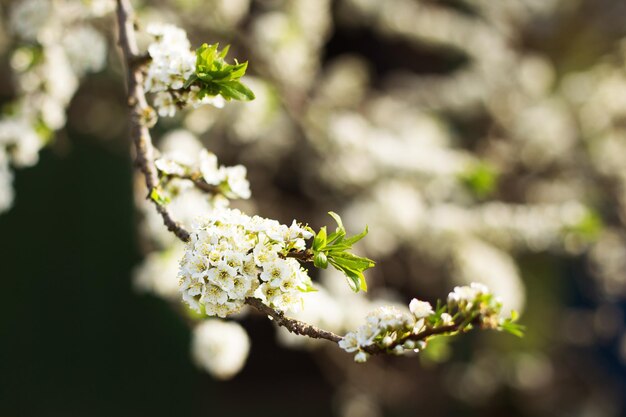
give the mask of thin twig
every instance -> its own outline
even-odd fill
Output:
[[[149,130],[144,121],[145,117],[151,110],[147,103],[143,83],[143,75],[141,65],[136,64],[142,61],[143,55],[139,54],[134,27],[134,13],[130,0],[117,0],[117,19],[119,28],[119,45],[122,51],[127,70],[128,94],[128,104],[130,108],[130,136],[134,144],[136,155],[136,162],[138,167],[143,174],[148,191],[148,198],[154,202],[157,211],[161,216],[166,227],[180,239],[185,242],[189,240],[190,234],[186,229],[173,219],[167,208],[150,198],[154,189],[158,187],[158,176],[154,164],[154,150]]]
[[[300,321],[284,316],[284,314],[273,309],[267,306],[260,300],[256,298],[248,297],[245,302],[256,309],[272,318],[275,323],[279,326],[285,327],[290,332],[298,335],[307,336],[316,339],[323,339],[338,343],[342,338],[342,337],[332,332],[324,330]]]
[[[181,174],[167,173],[163,173],[163,178],[167,180],[172,179],[181,179],[190,181],[197,189],[206,193],[215,195],[220,193],[219,187],[208,183],[198,175],[192,174]]]
[[[313,252],[309,249],[302,251],[296,251],[290,252],[285,255],[285,258],[292,258],[296,259],[302,263],[311,262],[313,262],[314,259]]]
[[[386,353],[394,348],[395,346],[400,345],[409,340],[415,342],[422,341],[431,336],[437,335],[454,333],[463,330],[459,324],[454,324],[450,325],[442,326],[434,328],[427,328],[419,333],[413,334],[401,340],[396,341],[390,345],[384,348],[377,345],[371,345],[363,348],[364,351],[370,354],[377,354]]]

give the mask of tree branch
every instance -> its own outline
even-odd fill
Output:
[[[180,174],[166,173],[162,172],[162,175],[165,180],[176,179],[188,180],[199,190],[206,193],[215,195],[220,193],[219,187],[210,184],[205,181],[200,175],[192,174]]]
[[[454,324],[433,328],[428,328],[416,334],[413,334],[401,340],[397,340],[388,347],[382,348],[376,345],[368,346],[362,349],[369,354],[376,354],[387,353],[387,351],[393,349],[395,346],[400,345],[409,340],[416,342],[424,340],[431,336],[437,335],[448,334],[463,330],[461,324]]]
[[[158,187],[158,176],[154,164],[154,150],[149,130],[145,122],[146,117],[152,110],[147,103],[143,83],[142,67],[136,63],[145,61],[139,53],[135,35],[134,22],[134,13],[130,0],[117,0],[117,18],[119,33],[119,43],[127,70],[128,96],[128,105],[130,109],[130,136],[133,142],[136,153],[136,162],[138,167],[143,174],[148,191],[148,198],[152,200],[166,227],[180,239],[185,242],[189,240],[190,234],[184,227],[174,220],[166,207],[151,199],[152,191]]]
[[[303,263],[312,262],[314,258],[313,253],[310,249],[306,249],[308,250],[300,251],[293,251],[288,253],[283,257],[288,258],[293,258],[298,260],[298,261]]]
[[[149,191],[148,197],[158,184],[158,173],[154,163],[154,150],[149,130],[144,120],[146,112],[149,108],[143,87],[143,77],[141,65],[136,63],[145,63],[145,57],[139,54],[136,41],[133,18],[134,14],[130,0],[117,0],[117,18],[119,29],[119,42],[127,69],[128,87],[128,104],[130,108],[130,136],[134,144],[137,155],[137,165],[145,177],[146,185]],[[283,313],[274,310],[255,298],[247,298],[246,303],[256,309],[272,318],[278,325],[284,327],[293,333],[319,339],[324,339],[337,343],[343,338],[331,332],[323,330],[291,318],[285,317]],[[157,209],[169,231],[173,232],[179,239],[185,242],[189,240],[190,233],[172,218],[166,207],[154,202]],[[191,177],[179,177],[192,181],[196,187],[208,192],[214,191],[213,186]]]
[[[148,117],[153,111],[148,104],[143,86],[143,75],[142,68],[148,61],[149,57],[139,53],[135,36],[134,19],[134,13],[130,0],[117,0],[117,20],[119,28],[119,43],[127,71],[128,93],[128,105],[130,109],[130,137],[133,142],[136,153],[136,165],[143,174],[148,191],[148,198],[152,200],[166,227],[185,243],[189,240],[190,234],[186,229],[173,219],[166,207],[151,198],[152,192],[159,187],[159,178],[157,169],[154,163],[154,149],[149,129],[146,122]],[[266,305],[260,299],[250,297],[244,302],[271,318],[278,326],[282,326],[292,333],[316,339],[323,339],[336,343],[342,340],[341,336],[295,319],[290,318]],[[374,345],[363,348],[366,353],[373,354],[386,353],[392,348],[408,340],[419,341],[434,335],[466,331],[467,327],[461,323],[435,328],[428,328],[419,333],[411,335],[384,348]],[[204,191],[214,193],[216,188],[193,176],[170,176],[190,180],[198,188]],[[291,252],[285,256],[295,258],[302,262],[312,262],[312,254],[310,250],[298,252]]]
[[[260,300],[256,298],[248,297],[245,302],[261,312],[272,318],[278,326],[284,327],[290,332],[298,335],[307,336],[316,339],[325,339],[337,343],[342,339],[342,337],[332,332],[324,330],[300,321],[287,317],[281,312],[279,312],[267,306]]]

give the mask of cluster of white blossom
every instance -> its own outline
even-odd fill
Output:
[[[207,194],[197,189],[189,180],[173,177],[163,186],[168,196],[173,196],[167,208],[175,219],[186,225],[190,225],[199,213],[209,214],[229,205],[229,198],[249,198],[249,184],[245,177],[245,167],[218,167],[214,155],[207,152],[201,142],[190,131],[179,129],[168,133],[159,141],[160,156],[155,162],[161,174],[168,175],[194,175],[200,173],[200,177],[221,189],[224,194]],[[138,190],[137,202],[143,213],[142,231],[152,250],[134,272],[133,283],[136,290],[153,294],[173,303],[180,302],[179,281],[177,277],[180,265],[180,260],[185,254],[185,245],[163,227],[163,220],[155,211],[152,203],[145,199],[146,191],[142,185]],[[248,355],[250,343],[245,329],[235,322],[226,322],[218,320],[205,320],[194,327],[191,345],[192,356],[199,367],[218,379],[229,379],[241,370]],[[219,178],[219,182],[212,179]]]
[[[91,26],[85,23],[90,19],[97,18],[113,10],[114,2],[109,0],[86,2],[63,0],[24,0],[13,4],[10,10],[8,25],[16,38],[16,42],[10,54],[10,63],[15,76],[16,89],[18,96],[6,109],[0,120],[0,150],[4,156],[0,160],[0,192],[5,198],[0,199],[0,212],[10,206],[9,192],[11,177],[6,175],[9,171],[9,164],[19,167],[31,166],[37,163],[39,150],[49,141],[54,132],[62,128],[66,121],[66,109],[79,84],[79,79],[88,72],[99,71],[104,66],[107,48],[105,38]]]
[[[200,212],[207,214],[217,209],[227,207],[230,203],[229,198],[248,198],[250,194],[249,184],[245,176],[245,168],[241,166],[216,168],[220,175],[209,169],[203,161],[212,157],[197,138],[187,130],[179,129],[167,133],[158,144],[162,155],[154,162],[162,174],[171,175],[196,175],[206,171],[208,179],[217,177],[222,180],[218,183],[210,183],[220,190],[220,194],[206,194],[194,186],[191,181],[180,178],[171,178],[163,185],[164,191],[171,199],[167,206],[172,216],[185,225],[190,225]],[[138,189],[137,204],[143,213],[142,231],[153,250],[135,271],[135,284],[137,289],[153,293],[169,300],[178,299],[178,281],[176,277],[178,269],[178,263],[184,252],[184,244],[163,227],[163,220],[155,210],[152,203],[145,199],[146,191],[143,186]]]
[[[250,343],[249,338],[245,330],[237,322],[209,319],[194,327],[191,347],[193,357],[197,365],[219,379],[229,379],[239,372],[245,363],[249,351]]]
[[[148,50],[151,59],[148,66],[144,86],[147,92],[155,94],[153,102],[160,116],[174,116],[178,108],[190,105],[195,108],[205,104],[211,104],[217,107],[223,107],[224,99],[220,96],[204,96],[201,100],[198,95],[199,87],[195,86],[184,88],[186,81],[195,73],[196,59],[196,53],[190,49],[191,45],[184,30],[170,24],[150,24],[147,29],[148,33],[156,39],[149,45]]]
[[[455,3],[412,0],[393,0],[385,7],[375,0],[340,0],[332,4],[338,18],[326,11],[326,2],[261,2],[246,19],[250,45],[273,76],[258,81],[266,87],[268,100],[258,100],[246,106],[235,105],[219,115],[238,117],[215,123],[216,110],[207,106],[187,115],[199,133],[215,130],[246,143],[249,162],[267,166],[294,150],[294,124],[320,153],[320,159],[306,158],[307,171],[319,173],[308,184],[320,179],[348,201],[343,209],[348,227],[369,223],[371,237],[363,242],[365,252],[382,262],[408,250],[416,263],[407,267],[404,285],[429,286],[438,279],[413,279],[421,263],[458,286],[479,278],[504,299],[507,308],[523,308],[527,284],[516,266],[521,254],[531,251],[583,254],[590,242],[580,242],[580,234],[594,214],[588,209],[606,196],[620,205],[620,213],[608,222],[621,223],[604,231],[589,254],[592,272],[601,277],[605,291],[613,295],[626,293],[623,256],[626,239],[623,232],[626,202],[624,163],[626,136],[624,132],[624,59],[609,55],[590,70],[568,75],[558,70],[560,56],[549,56],[548,50],[510,46],[529,33],[541,38],[532,19],[559,18],[570,8],[561,0],[518,0],[503,2],[464,0]],[[412,71],[403,64],[390,64],[392,71],[380,71],[372,83],[370,54],[326,58],[319,53],[326,32],[364,25],[382,48],[397,42],[447,55],[453,49],[467,60],[453,71]],[[372,301],[329,289],[328,294],[310,293],[311,301],[296,317],[339,334],[358,327],[363,316],[383,298],[398,299],[392,288],[378,294],[377,284],[390,281],[383,267],[372,272]],[[477,197],[463,184],[462,175],[480,160],[493,165],[498,173],[493,193]],[[392,408],[397,401],[384,384],[370,384],[366,396]],[[183,21],[215,26],[199,12]],[[325,23],[322,36],[300,28]],[[299,101],[299,91],[307,91],[307,97],[294,113],[290,105]],[[618,186],[598,188],[598,174]],[[179,0],[194,14],[198,2]],[[322,270],[322,280],[336,271]],[[314,298],[323,305],[311,309]],[[345,380],[360,378],[345,372]],[[217,1],[203,2],[210,9]],[[264,138],[257,144],[249,138]],[[462,129],[467,121],[472,129]],[[340,312],[339,318],[327,312]]]
[[[203,148],[199,154],[199,159],[197,163],[193,165],[185,165],[173,159],[162,157],[156,160],[155,164],[159,171],[165,174],[183,177],[187,176],[196,171],[200,173],[203,180],[209,185],[215,186],[222,194],[228,198],[235,198],[248,199],[251,195],[249,183],[246,177],[247,169],[242,165],[237,165],[228,167],[218,164],[217,156]]]
[[[298,310],[302,303],[302,293],[311,289],[310,277],[295,258],[286,257],[291,250],[301,251],[305,249],[305,240],[313,237],[312,233],[294,221],[291,226],[283,225],[276,221],[256,216],[250,217],[237,210],[224,209],[213,212],[208,218],[197,220],[192,229],[191,238],[180,266],[179,274],[182,297],[192,308],[198,311],[204,310],[207,315],[224,317],[240,310],[247,297],[257,297],[270,307],[280,311]]]
[[[362,325],[354,332],[350,332],[345,335],[339,343],[339,346],[347,352],[357,352],[354,358],[356,362],[365,362],[369,355],[362,349],[373,346],[389,347],[393,345],[399,334],[403,335],[407,333],[418,334],[423,328],[424,324],[423,317],[417,318],[417,316],[410,314],[395,307],[383,306],[369,313],[366,318],[366,323]],[[413,351],[422,347],[410,340],[408,340],[402,344],[395,345],[393,348],[393,353],[400,354],[407,350]],[[429,304],[428,306],[432,314],[432,309]]]
[[[468,286],[459,286],[455,287],[453,291],[448,295],[448,302],[463,307],[470,309],[478,296],[482,295],[489,294],[489,290],[484,284],[476,283],[472,283]]]
[[[495,327],[498,322],[498,310],[491,305],[481,306],[483,302],[481,296],[492,297],[488,289],[484,284],[474,283],[468,286],[457,286],[448,296],[447,310],[435,312],[430,303],[416,299],[411,300],[409,304],[409,311],[392,306],[379,307],[368,314],[363,325],[356,330],[346,334],[338,345],[347,352],[357,352],[354,358],[356,362],[365,362],[369,356],[367,348],[376,348],[385,349],[395,354],[401,354],[409,352],[416,352],[426,347],[426,339],[415,340],[412,338],[426,330],[455,325],[455,320],[459,323],[467,318],[470,312],[479,308],[481,323],[487,323],[489,327]],[[448,312],[454,312],[454,316]]]

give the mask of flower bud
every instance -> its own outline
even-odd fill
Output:
[[[411,340],[408,340],[404,342],[403,347],[408,350],[412,350],[415,349],[416,345],[415,341]]]
[[[404,353],[404,349],[401,345],[397,345],[393,348],[392,352],[397,355]]]

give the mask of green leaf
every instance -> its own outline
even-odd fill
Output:
[[[230,47],[230,45],[227,45],[221,52],[219,55],[219,57],[224,60],[229,51]],[[216,45],[218,45],[217,43]]]
[[[341,264],[331,259],[328,261],[337,269],[343,272],[346,276],[350,285],[351,289],[357,293],[360,289],[367,292],[367,285],[364,277],[362,273],[357,270],[355,270],[344,264]]]
[[[227,100],[236,99],[234,100],[249,101],[254,99],[255,95],[249,88],[239,81],[246,71],[248,66],[247,62],[240,63],[235,60],[235,64],[230,64],[225,61],[226,56],[229,50],[229,46],[226,46],[222,51],[218,51],[218,44],[207,45],[206,43],[196,50],[197,57],[195,73],[185,83],[184,87],[188,88],[194,85],[200,87],[199,97],[221,95]]]
[[[519,314],[516,310],[512,310],[510,314],[510,318],[504,320],[499,326],[499,330],[506,332],[518,337],[524,337],[525,326],[517,324],[516,322],[519,318]]]
[[[346,234],[346,230],[339,215],[331,211],[327,213],[336,221],[338,226],[335,231],[328,236],[328,245],[334,245],[338,244],[342,241]],[[346,248],[349,249],[349,247]]]
[[[325,248],[327,240],[326,226],[325,228],[325,226],[320,229],[320,230],[315,236],[312,246],[312,251],[317,252]]]
[[[345,252],[330,252],[329,255],[330,258],[340,264],[351,268],[359,271],[363,271],[372,267],[375,266],[375,262],[370,259],[358,256],[351,253]]]
[[[217,81],[215,82],[219,87],[219,93],[227,100],[233,99],[243,101],[250,101],[255,99],[254,93],[247,87],[239,81]]]
[[[350,238],[345,239],[342,243],[351,247],[353,244],[359,241],[365,237],[368,233],[368,226],[366,226],[363,232]]]
[[[508,322],[503,323],[500,327],[501,330],[508,333],[520,338],[524,336],[525,327],[516,323],[510,322],[506,321]]]
[[[232,66],[231,70],[228,76],[230,80],[237,80],[243,76],[247,69],[248,63],[246,60],[246,62]]]
[[[344,226],[343,225],[341,217],[338,214],[334,212],[331,211],[327,213],[335,220],[338,225],[337,231],[338,230],[342,229],[345,230]]]
[[[367,226],[363,232],[359,234],[346,239],[346,231],[340,216],[333,212],[328,212],[337,224],[336,231],[327,236],[326,227],[322,227],[315,237],[312,244],[312,250],[314,254],[314,263],[317,268],[326,268],[329,262],[335,268],[345,274],[351,287],[354,291],[367,290],[367,284],[363,272],[376,264],[373,260],[350,253],[353,244],[357,242],[367,235],[368,231]]]

